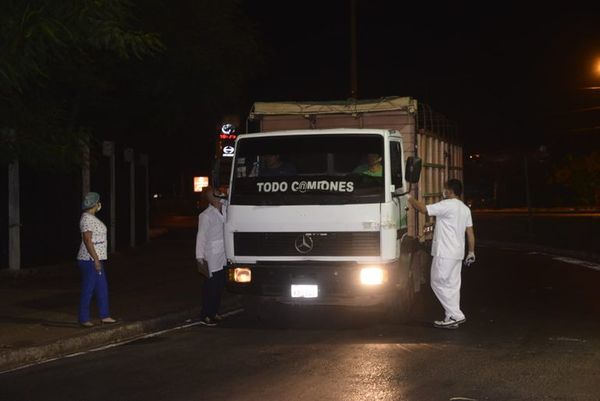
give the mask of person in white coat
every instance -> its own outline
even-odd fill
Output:
[[[208,276],[203,283],[202,296],[202,307],[200,319],[200,323],[206,326],[215,326],[221,318],[218,314],[223,290],[225,283],[225,272],[224,268],[227,262],[225,253],[224,242],[225,202],[214,195],[213,189],[209,187],[205,189],[205,195],[209,205],[199,216],[197,237],[196,240],[196,258],[199,264],[207,264]]]
[[[461,272],[465,250],[465,233],[468,240],[468,253],[465,261],[468,265],[475,261],[475,239],[470,209],[459,199],[462,193],[462,184],[459,180],[451,179],[445,185],[443,192],[444,199],[440,202],[429,205],[410,197],[408,201],[413,208],[426,215],[436,217],[436,221],[432,246],[431,286],[436,296],[445,310],[445,319],[433,322],[435,327],[453,329],[458,328],[460,324],[466,322],[466,318],[460,307]]]

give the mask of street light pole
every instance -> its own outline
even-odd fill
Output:
[[[526,152],[523,156],[524,169],[525,179],[525,185],[526,201],[528,212],[528,237],[530,240],[533,239],[533,213],[531,195],[529,175],[529,169],[527,156]]]
[[[147,154],[140,154],[139,159],[140,157],[140,165],[144,167],[144,177],[145,181],[144,188],[144,195],[145,199],[144,201],[145,223],[145,242],[149,242],[150,237],[149,236],[149,212],[150,208],[149,201],[150,197],[149,192],[149,158]]]
[[[130,204],[130,247],[133,248],[136,246],[136,217],[135,184],[135,162],[134,151],[131,147],[124,150],[124,157],[125,161],[129,163],[130,175],[129,180],[130,192],[129,196]]]
[[[116,166],[115,143],[110,141],[103,141],[103,155],[109,158],[110,203],[110,207],[109,211],[110,215],[109,219],[110,231],[110,238],[109,245],[110,253],[116,253]]]
[[[20,195],[20,185],[19,160],[16,158],[8,164],[8,252],[8,266],[11,271],[18,271],[21,267],[21,240]],[[16,134],[14,130],[9,130],[9,137],[14,138]]]

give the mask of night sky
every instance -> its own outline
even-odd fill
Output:
[[[359,99],[394,95],[414,97],[426,103],[458,124],[467,148],[473,151],[490,151],[512,149],[534,149],[542,145],[562,144],[567,136],[574,143],[580,138],[599,137],[600,132],[586,129],[600,125],[600,112],[573,113],[577,109],[600,104],[597,92],[578,89],[594,84],[593,64],[600,55],[600,11],[571,4],[565,7],[518,5],[500,6],[485,2],[475,6],[462,2],[447,2],[443,4],[358,0]],[[333,1],[273,2],[246,2],[247,13],[254,19],[267,55],[265,73],[256,80],[250,91],[250,100],[336,100],[349,98],[350,88],[350,1]]]

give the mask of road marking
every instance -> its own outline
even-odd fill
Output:
[[[552,256],[552,255],[547,253],[534,251],[528,252],[529,255],[537,255],[548,256]]]
[[[584,339],[565,337],[550,337],[549,340],[552,341],[571,342],[573,342],[584,343],[588,341]]]
[[[561,261],[566,263],[573,264],[585,267],[593,270],[600,271],[600,265],[598,264],[570,257],[552,256],[553,261],[554,260]]]
[[[538,252],[532,251],[534,252],[528,252],[529,255],[536,255],[545,256],[549,257],[554,260],[559,261],[566,263],[580,266],[588,268],[593,270],[600,271],[600,265],[595,263],[575,258],[562,256],[558,256],[551,254],[543,252]]]
[[[516,247],[512,247],[505,245],[483,244],[482,243],[481,247],[488,248],[494,248],[499,250],[510,251],[525,252],[529,255],[534,255],[545,256],[557,261],[570,264],[576,265],[597,271],[600,271],[600,264],[571,257],[561,256],[545,252],[539,251],[531,251],[527,252],[526,250]]]
[[[73,353],[62,356],[51,358],[21,366],[4,371],[0,371],[0,375],[44,364],[63,359],[71,358],[84,355],[90,353],[106,350],[144,339],[156,337],[166,333],[180,330],[200,325],[200,321],[193,322],[190,318],[181,325],[167,329],[143,335],[129,339],[90,349],[90,350]],[[241,308],[222,314],[223,317],[228,317],[236,315],[243,312],[245,310]]]

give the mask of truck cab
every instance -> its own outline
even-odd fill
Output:
[[[377,129],[342,128],[280,131],[239,135],[236,142],[231,174],[225,233],[226,254],[229,261],[228,290],[251,297],[288,304],[306,304],[360,306],[395,305],[405,309],[421,282],[415,279],[415,264],[410,262],[415,246],[413,238],[407,235],[407,195],[411,181],[417,182],[420,169],[415,158],[405,159],[402,136],[397,130]]]

